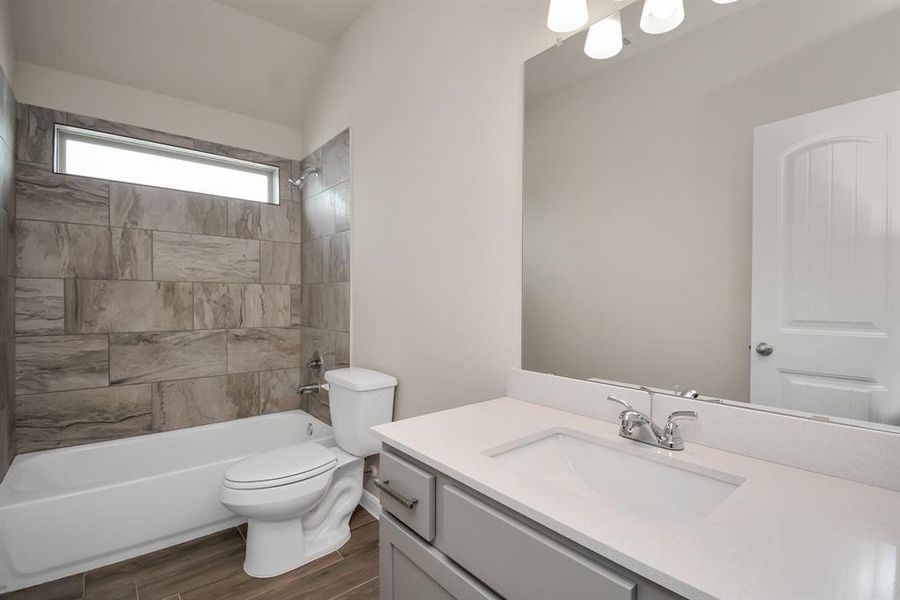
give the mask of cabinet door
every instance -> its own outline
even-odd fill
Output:
[[[380,520],[380,600],[501,600],[432,547],[422,541],[414,534],[388,514],[382,513]]]

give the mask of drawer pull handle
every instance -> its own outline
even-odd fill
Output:
[[[374,479],[374,484],[388,495],[403,505],[408,509],[413,509],[420,500],[417,498],[407,498],[394,489],[390,487],[390,480],[383,481],[379,479]]]

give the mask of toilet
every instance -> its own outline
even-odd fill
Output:
[[[248,527],[244,571],[253,577],[273,577],[294,569],[338,549],[350,538],[349,520],[362,495],[363,458],[379,451],[381,447],[368,428],[392,421],[393,398],[397,380],[390,375],[363,368],[345,368],[328,371],[324,374],[329,395],[334,443],[304,442],[250,457],[231,466],[225,473],[220,490],[220,501],[229,510],[248,519]]]

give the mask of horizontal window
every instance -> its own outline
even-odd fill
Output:
[[[179,147],[63,125],[55,125],[55,172],[172,189],[274,204],[279,204],[279,169],[275,166],[236,159]]]

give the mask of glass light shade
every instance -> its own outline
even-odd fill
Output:
[[[683,22],[685,14],[683,0],[645,0],[644,2],[640,24],[640,28],[645,32],[649,34],[660,34],[668,32],[676,28]]]
[[[586,55],[594,59],[607,59],[615,56],[623,49],[621,18],[618,12],[590,26],[583,49]]]
[[[589,17],[588,13],[587,0],[550,0],[550,4],[547,21],[547,25],[550,30],[555,32],[562,33],[574,31],[584,26],[587,22]]]
[[[713,0],[714,3],[721,4],[728,4],[736,2],[738,0]]]

